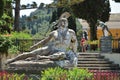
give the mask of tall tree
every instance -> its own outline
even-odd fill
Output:
[[[20,31],[19,24],[20,11],[20,0],[15,0],[15,15],[14,26],[14,30],[19,32]]]

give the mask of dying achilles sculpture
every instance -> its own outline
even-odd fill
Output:
[[[8,59],[6,63],[7,65],[8,63],[8,65],[20,60],[30,61],[33,58],[37,61],[45,59],[53,61],[59,66],[63,67],[70,66],[77,66],[77,40],[75,32],[71,29],[68,29],[68,21],[66,16],[65,15],[61,15],[63,16],[59,19],[57,26],[58,29],[53,31],[49,34],[49,36],[35,44],[36,45],[31,46],[31,50],[33,51],[29,52],[28,52],[20,54],[17,56],[11,59]],[[43,47],[41,47],[37,49],[36,49],[39,45]]]

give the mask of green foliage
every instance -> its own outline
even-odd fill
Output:
[[[89,71],[84,69],[72,68],[74,69],[67,70],[57,67],[55,68],[49,68],[46,70],[42,72],[42,76],[41,80],[83,80],[92,79],[93,75],[92,73],[89,73]]]
[[[0,52],[5,53],[10,53],[14,54],[19,52],[20,49],[22,49],[22,51],[28,51],[28,50],[32,44],[32,41],[29,39],[31,39],[31,35],[27,34],[29,33],[17,32],[13,32],[11,35],[6,37],[7,36],[1,36],[0,39],[1,40],[0,43]]]
[[[32,41],[29,39],[32,39],[31,35],[27,33],[21,32],[14,32],[13,32],[11,37],[10,35],[10,39],[13,40],[14,40],[16,47],[14,46],[9,49],[10,53],[12,52],[13,53],[19,52],[17,50],[19,48],[23,50],[21,51],[28,51],[28,50],[32,44]],[[15,49],[16,51],[12,51]]]
[[[34,39],[41,39],[45,38],[45,36],[39,32],[40,33],[37,33],[31,37]]]
[[[13,22],[12,11],[12,5],[11,4],[12,0],[0,0],[0,31],[2,34],[6,32],[6,30],[9,34],[11,31]]]
[[[83,33],[82,29],[78,29],[80,30],[77,30],[77,34],[75,35],[77,35],[78,43],[78,49],[77,49],[79,53],[81,50],[81,48],[80,41],[82,37],[82,33]]]
[[[2,25],[6,25],[7,23],[8,21],[9,23],[12,18],[5,13],[4,13],[0,20],[0,27]]]
[[[21,32],[12,32],[12,35],[9,37],[12,39],[31,39],[31,35],[27,33]]]
[[[88,73],[90,72],[86,69],[82,69],[74,68],[71,70],[70,69],[68,73],[69,75],[69,80],[83,80],[92,79],[93,74],[92,73]]]
[[[18,39],[19,47],[20,47],[20,51],[24,51],[25,53],[25,51],[29,51],[30,47],[31,45],[32,47],[32,40],[26,39]]]
[[[19,47],[13,45],[8,49],[8,53],[13,54],[19,53],[18,48]]]
[[[1,36],[0,37],[0,52],[3,53],[8,53],[8,49],[12,46],[12,42],[9,37]]]
[[[46,70],[42,72],[42,76],[41,80],[58,80],[63,77],[63,76],[67,74],[67,71],[58,67],[54,68],[49,68]]]
[[[9,34],[11,31],[13,22],[13,18],[11,17],[6,13],[4,13],[1,18],[0,21],[0,33],[3,33],[1,34],[5,33],[6,30]]]
[[[51,17],[50,23],[55,22],[58,17],[57,15],[57,11],[55,9],[52,14],[52,19]]]
[[[28,51],[28,50],[32,44],[32,40],[29,39],[31,39],[31,35],[27,34],[29,33],[19,32],[14,32],[9,36],[0,36],[0,52],[3,53],[10,53],[14,54],[19,52],[19,49],[22,49],[22,51]]]
[[[83,34],[82,30],[83,32],[82,27],[82,26],[78,20],[79,19],[76,19],[76,23],[77,29],[76,34],[78,42],[78,49],[76,50],[81,51],[80,41],[82,37],[82,32]]]
[[[20,17],[20,23],[21,21],[20,25],[26,27],[23,29],[27,29],[31,31],[29,32],[33,35],[37,35],[35,34],[40,33],[40,36],[45,36],[47,31],[48,31],[49,28],[50,30],[50,26],[49,22],[51,18],[52,14],[52,9],[47,8],[49,9],[44,8],[40,9],[38,8],[37,10],[32,13],[31,13],[29,17],[25,16],[24,15],[21,19]]]

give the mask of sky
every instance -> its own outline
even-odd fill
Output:
[[[35,1],[38,5],[38,7],[40,3],[43,3],[48,4],[52,2],[53,0],[21,0],[21,2],[19,3],[24,4],[29,4],[27,3],[32,4],[33,1]],[[111,12],[109,13],[120,13],[120,8],[119,10],[120,6],[120,3],[116,3],[112,0],[110,0],[110,2]],[[31,12],[35,11],[37,9],[29,9],[27,10],[21,10],[20,12],[20,16],[25,15],[29,16]],[[14,12],[13,11],[13,13],[14,13]]]

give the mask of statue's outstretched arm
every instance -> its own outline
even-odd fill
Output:
[[[30,50],[32,50],[40,45],[41,46],[43,46],[49,42],[53,36],[52,37],[52,32],[49,36],[42,40],[30,47]]]

